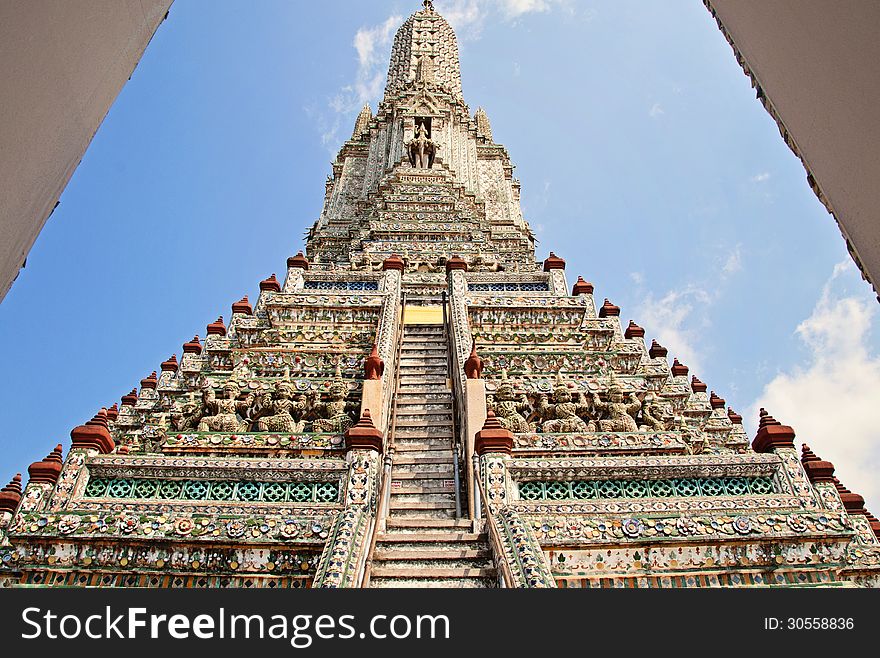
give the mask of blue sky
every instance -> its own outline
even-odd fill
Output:
[[[508,147],[523,183],[523,211],[540,238],[539,258],[553,250],[568,261],[569,279],[582,275],[622,309],[622,321],[634,319],[746,417],[751,431],[761,404],[837,467],[839,476],[880,512],[874,409],[880,388],[880,336],[875,298],[850,262],[837,227],[807,186],[802,166],[783,143],[709,14],[698,0],[659,3],[546,0],[438,0],[435,4],[460,33],[465,100],[488,111],[496,140]],[[7,377],[0,383],[1,483],[63,442],[68,447],[70,429],[118,399],[220,314],[244,294],[256,298],[259,280],[285,269],[285,259],[302,247],[302,234],[319,214],[330,163],[365,100],[377,107],[394,30],[420,1],[366,2],[339,0],[311,3],[266,0],[248,5],[222,0],[177,0],[104,122],[0,310],[0,338],[6,346]]]

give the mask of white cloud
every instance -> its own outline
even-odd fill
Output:
[[[659,102],[654,104],[651,108],[648,113],[651,118],[658,118],[664,114],[666,114]]]
[[[875,515],[880,511],[880,445],[878,441],[876,409],[880,396],[880,354],[871,351],[869,335],[877,314],[877,304],[869,294],[848,294],[835,290],[844,275],[856,279],[855,266],[848,260],[836,266],[811,315],[798,326],[795,333],[810,355],[805,363],[786,372],[779,372],[768,384],[745,416],[753,433],[759,407],[764,407],[778,420],[794,428],[800,442],[806,443],[822,458],[835,463],[838,476],[847,487],[865,497]]]
[[[692,374],[699,375],[702,370],[702,356],[699,344],[700,331],[709,321],[698,316],[713,302],[713,296],[700,287],[691,285],[681,290],[670,291],[664,296],[656,299],[650,292],[637,307],[638,322],[648,331],[649,339],[654,338],[668,349],[670,358],[677,358],[690,368]]]
[[[358,68],[353,82],[341,88],[337,94],[328,101],[329,113],[322,113],[312,107],[305,110],[314,119],[321,134],[322,143],[333,153],[338,148],[343,138],[340,133],[345,129],[342,121],[347,120],[353,128],[355,117],[365,103],[374,103],[381,95],[384,87],[386,68],[390,55],[391,45],[396,31],[405,19],[398,15],[392,15],[381,24],[370,27],[361,27],[355,35],[352,44],[357,53]]]
[[[742,244],[738,243],[727,257],[722,267],[722,275],[728,277],[742,270],[743,269],[742,260]]]
[[[575,14],[573,0],[436,0],[434,4],[437,9],[457,32],[459,39],[470,40],[478,39],[488,19],[498,19],[508,22],[513,22],[529,14],[545,13],[558,8]],[[592,19],[594,12],[585,12],[585,18]]]
[[[638,286],[642,286],[644,283],[644,275],[639,272],[631,272],[630,275],[630,279]]]
[[[765,182],[770,179],[771,176],[769,172],[762,172],[750,178],[751,183],[761,183]]]

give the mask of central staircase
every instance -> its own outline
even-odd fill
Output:
[[[432,325],[408,325],[404,327],[396,401],[394,449],[390,489],[391,493],[384,531],[377,536],[368,583],[370,587],[494,587],[497,581],[496,571],[492,563],[487,536],[484,531],[474,532],[474,521],[458,518],[456,507],[453,396],[447,384],[447,342],[442,324]]]

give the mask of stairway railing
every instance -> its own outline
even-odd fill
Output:
[[[477,485],[478,500],[476,506],[478,510],[482,508],[484,514],[490,546],[495,564],[500,574],[503,587],[508,588],[515,588],[514,579],[505,555],[503,546],[495,517],[490,506],[486,503],[488,499],[482,478],[479,459],[475,453],[472,457],[474,468],[474,479]],[[476,515],[479,520],[479,510]]]
[[[376,513],[373,521],[363,574],[359,586],[364,588],[369,585],[375,549],[379,532],[385,529],[385,516],[390,504],[391,486],[394,450],[396,432],[398,393],[403,334],[404,330],[407,294],[403,292],[400,299],[401,309],[395,337],[394,367],[392,375],[392,380],[391,392],[386,403],[386,410],[388,421],[388,431],[386,436],[383,466],[378,487],[379,491]]]
[[[460,437],[460,411],[462,402],[461,385],[454,359],[455,350],[454,337],[447,311],[448,297],[445,289],[442,293],[442,305],[444,336],[446,340],[447,362],[447,378],[452,386],[453,408],[453,448],[454,486],[456,510],[456,518],[462,518],[460,459],[462,448]]]

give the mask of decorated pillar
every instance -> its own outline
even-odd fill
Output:
[[[759,428],[752,445],[755,452],[760,453],[773,453],[780,457],[794,493],[800,498],[802,504],[807,507],[817,507],[819,503],[815,492],[802,465],[794,443],[795,433],[792,427],[783,425],[762,408],[760,412]]]
[[[90,456],[101,454],[110,454],[115,448],[115,443],[110,433],[108,423],[106,410],[102,409],[91,420],[71,431],[72,446],[62,467],[48,505],[48,509],[52,511],[59,511],[65,508],[76,488],[80,483],[81,476],[85,471],[84,467],[86,459]]]
[[[468,510],[470,518],[475,518],[476,504],[476,498],[473,457],[475,452],[475,440],[476,436],[484,425],[487,417],[487,400],[485,382],[482,378],[483,362],[477,353],[476,342],[473,343],[471,354],[464,363],[465,379],[464,403],[465,431],[466,474],[468,485]]]
[[[358,586],[366,559],[371,521],[376,521],[375,516],[377,504],[376,495],[383,444],[383,434],[373,424],[370,412],[366,409],[357,424],[345,432],[345,441],[349,471],[345,495],[345,506],[338,516],[332,527],[319,562],[313,586],[317,588],[348,588]]]

